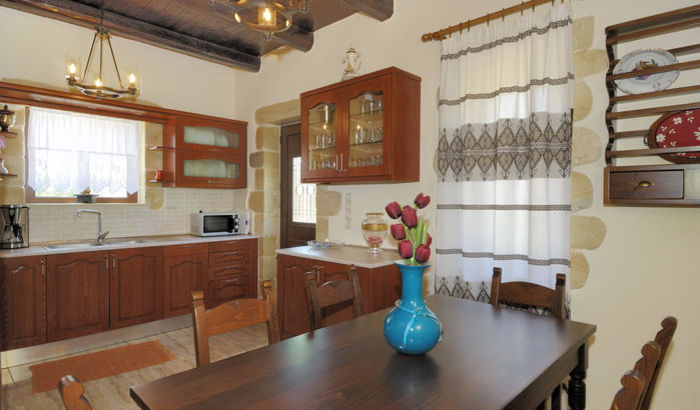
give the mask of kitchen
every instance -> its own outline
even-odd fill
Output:
[[[147,204],[121,205],[99,205],[105,228],[113,238],[188,233],[189,215],[201,209],[209,212],[251,210],[252,233],[259,236],[258,280],[274,279],[277,274],[279,187],[279,125],[300,116],[299,94],[340,81],[343,69],[342,59],[351,43],[363,56],[362,75],[394,65],[421,78],[419,182],[394,184],[318,185],[317,240],[333,239],[364,246],[359,223],[367,212],[380,212],[392,200],[411,201],[418,191],[436,197],[434,155],[437,145],[438,114],[435,108],[440,74],[440,47],[436,42],[421,43],[420,34],[509,7],[512,1],[482,2],[467,5],[445,0],[428,5],[417,1],[394,2],[394,15],[383,23],[358,13],[318,32],[312,49],[305,53],[289,50],[264,56],[259,73],[249,73],[117,37],[113,41],[119,60],[137,65],[141,84],[140,102],[171,109],[247,122],[248,188],[230,190],[150,187],[145,193]],[[623,346],[650,338],[663,315],[672,314],[687,323],[666,363],[668,370],[657,388],[657,400],[685,408],[698,400],[691,383],[698,378],[692,364],[697,361],[695,347],[700,339],[693,303],[697,266],[691,252],[700,224],[696,209],[604,207],[602,203],[602,158],[577,170],[590,177],[593,204],[578,216],[604,220],[602,241],[580,246],[578,253],[586,255],[590,273],[583,285],[570,291],[572,319],[599,325],[592,347],[587,381],[589,408],[607,407],[619,384],[620,375],[639,354]],[[68,46],[74,54],[83,55],[90,30],[2,7],[0,33],[11,42],[5,46],[9,57],[0,70],[1,81],[65,90],[64,63]],[[91,215],[75,218],[79,205],[63,206],[31,206],[30,242],[92,239],[98,229]],[[573,0],[573,19],[592,17],[593,49],[604,49],[603,27],[619,22],[692,5],[691,1],[675,1],[669,4],[614,2]],[[601,71],[587,76],[576,74],[582,95],[588,95],[589,116],[582,123],[604,137],[604,115],[607,97]],[[3,183],[1,204],[24,203],[24,196],[9,178]],[[22,154],[5,159],[9,169],[22,169]],[[8,151],[22,152],[20,141],[8,139]],[[434,275],[427,271],[425,289],[434,293]],[[584,218],[581,223],[572,220],[572,234],[592,220]],[[649,320],[630,320],[634,309],[639,309]],[[436,210],[430,206],[425,215],[434,223]],[[622,320],[629,323],[625,329],[617,324]],[[654,240],[663,233],[664,241]]]

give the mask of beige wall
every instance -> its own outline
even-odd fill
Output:
[[[692,254],[700,241],[700,209],[602,207],[603,156],[597,162],[576,168],[591,179],[594,193],[593,206],[576,214],[600,218],[607,226],[607,236],[600,248],[583,252],[590,265],[590,274],[583,288],[572,291],[573,319],[597,324],[598,330],[590,350],[588,409],[607,408],[620,385],[619,380],[624,371],[632,367],[644,342],[652,338],[665,315],[675,315],[681,323],[655,396],[656,408],[694,409],[700,401],[700,393],[695,387],[700,377],[698,346],[700,342],[700,325],[693,301],[700,282],[697,258]],[[359,225],[364,212],[379,211],[390,201],[410,202],[418,191],[434,196],[436,189],[436,174],[432,166],[438,130],[437,97],[440,72],[438,42],[424,43],[419,40],[422,34],[513,5],[513,0],[472,1],[436,0],[425,8],[425,2],[414,0],[395,1],[395,14],[383,24],[362,15],[356,15],[317,32],[313,49],[306,53],[288,51],[264,57],[259,74],[238,73],[235,96],[238,118],[253,122],[256,108],[298,98],[299,93],[339,81],[342,73],[342,57],[351,43],[362,56],[361,74],[393,65],[422,77],[421,142],[421,178],[419,183],[375,185],[330,186],[343,195],[341,212],[329,218],[329,237],[357,244],[362,243]],[[595,37],[592,48],[604,49],[603,29],[607,25],[695,4],[689,0],[674,0],[665,2],[621,0],[572,0],[574,18],[593,16]],[[593,93],[592,112],[577,124],[593,130],[599,137],[603,147],[607,139],[604,119],[607,97],[602,72],[582,78]],[[434,222],[434,207],[429,207],[428,215]],[[666,44],[648,44],[662,48]]]
[[[211,211],[227,211],[245,208],[246,190],[162,189],[160,184],[148,184],[141,192],[143,204],[127,205],[30,205],[30,242],[94,238],[97,231],[96,218],[90,214],[77,219],[74,212],[79,208],[99,209],[102,213],[104,229],[112,231],[109,237],[189,233],[189,214],[201,209]],[[231,95],[234,89],[235,71],[226,67],[114,36],[112,40],[120,70],[135,70],[140,80],[140,94],[135,102],[168,108],[229,118],[234,118],[236,104]],[[54,89],[65,90],[65,62],[68,55],[79,56],[85,65],[93,31],[72,25],[0,7],[0,38],[6,39],[3,52],[7,57],[0,66],[0,80]],[[6,178],[0,185],[0,203],[22,202],[24,178],[24,153],[22,127],[24,117],[19,106],[16,128],[20,133],[20,137],[8,141],[8,147],[2,154],[11,172],[21,174],[16,178]],[[146,167],[149,171],[142,179],[153,178],[153,169],[161,168],[161,153],[144,151]],[[160,127],[154,132],[147,132],[145,145],[162,145]]]

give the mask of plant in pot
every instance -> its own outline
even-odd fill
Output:
[[[402,294],[401,298],[387,316],[384,323],[384,334],[387,342],[399,352],[416,355],[425,353],[434,347],[442,338],[442,325],[438,318],[427,306],[423,298],[422,287],[423,273],[429,265],[431,237],[427,231],[428,221],[418,215],[416,210],[425,208],[430,202],[430,197],[419,193],[416,197],[412,206],[406,205],[402,207],[395,201],[387,205],[385,209],[390,218],[399,222],[391,225],[390,230],[393,238],[398,241],[398,252],[403,260],[395,262],[402,274]]]

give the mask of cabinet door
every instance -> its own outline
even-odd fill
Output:
[[[207,264],[207,253],[202,253],[184,254],[178,253],[179,246],[173,247],[166,247],[164,253],[164,285],[165,287],[163,299],[164,304],[163,317],[170,317],[189,313],[191,310],[191,293],[194,291],[204,291],[206,286]]]
[[[348,142],[341,153],[344,160],[341,167],[344,177],[368,176],[389,176],[391,171],[391,157],[392,131],[390,114],[392,110],[391,85],[391,77],[387,75],[351,85],[344,90],[344,96],[348,109],[348,117],[345,131]]]
[[[301,176],[302,180],[310,178],[330,178],[337,177],[340,173],[340,165],[341,161],[340,154],[345,151],[340,147],[345,144],[343,134],[343,114],[344,110],[340,103],[342,101],[335,90],[302,98],[301,106],[302,115],[301,140],[302,151]]]
[[[47,255],[47,338],[49,342],[71,338],[107,330],[109,326],[109,283],[108,270],[109,256],[108,251],[65,254]]]
[[[46,273],[45,256],[10,258],[1,260],[2,268],[0,275],[0,282],[2,290],[2,299],[1,314],[4,319],[0,334],[2,350],[9,350],[39,344],[46,342]]]
[[[219,121],[211,119],[191,117],[178,117],[177,122],[177,141],[176,145],[178,149],[195,150],[201,150],[213,152],[227,152],[231,154],[246,155],[246,123],[235,121]]]
[[[178,149],[176,153],[176,185],[180,187],[221,188],[246,188],[246,160],[244,154],[233,154],[218,152],[198,151],[182,150]]]
[[[145,247],[110,251],[111,262],[110,275],[110,328],[114,329],[161,319],[163,303],[163,247]]]
[[[299,335],[310,331],[310,313],[307,300],[304,281],[304,274],[310,270],[315,261],[308,259],[295,257],[284,255],[278,255],[278,272],[277,276],[278,308],[278,317],[280,325],[281,336],[283,339]]]

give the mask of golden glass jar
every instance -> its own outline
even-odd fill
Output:
[[[363,237],[368,244],[370,253],[378,253],[382,252],[381,246],[386,238],[388,230],[388,222],[384,217],[383,213],[367,213],[361,224]]]

